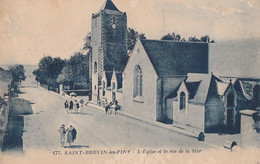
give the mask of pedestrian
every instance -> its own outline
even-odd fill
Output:
[[[79,112],[80,105],[77,101],[76,104],[76,111]]]
[[[115,98],[114,100],[115,110],[115,116],[117,111],[118,110],[119,110],[118,102]]]
[[[60,135],[60,139],[61,147],[64,147],[65,140],[65,136],[66,132],[65,126],[66,125],[62,124],[59,129],[58,131]]]
[[[84,100],[82,98],[80,101],[80,106],[79,113],[82,113],[83,111],[84,104]]]
[[[107,106],[108,104],[107,99],[105,99],[104,104],[104,106]]]
[[[109,105],[106,105],[105,108],[105,112],[107,116],[108,109],[110,108]]]
[[[68,104],[69,106],[68,101],[67,99],[64,104],[66,110],[67,107],[68,109]]]
[[[70,126],[66,131],[67,131],[67,141],[69,144],[70,147],[71,145],[71,143],[74,142],[75,138],[76,139],[77,132],[75,128],[71,125]]]
[[[101,102],[99,98],[98,97],[97,102],[98,106],[101,106]]]
[[[73,101],[71,100],[69,104],[69,113],[72,113],[73,107]]]

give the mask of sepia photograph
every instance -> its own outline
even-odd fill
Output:
[[[0,0],[0,164],[30,163],[34,164],[99,163],[155,164],[178,163],[208,163],[212,164],[225,163],[260,163],[260,63],[260,0],[252,0],[112,0]]]

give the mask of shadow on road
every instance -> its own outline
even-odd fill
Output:
[[[11,104],[10,114],[13,115],[28,115],[33,114],[33,110],[32,109],[31,104],[35,104],[27,100],[19,98],[13,98],[11,102],[12,106]]]
[[[8,151],[23,152],[23,137],[22,139],[23,133],[24,121],[24,117],[22,116],[9,115],[7,129],[6,133],[5,131],[2,147],[2,151]]]
[[[91,115],[92,116],[94,114],[82,113],[81,113],[74,112],[70,114],[74,114],[87,115]]]
[[[2,151],[6,151],[23,152],[23,138],[22,138],[24,130],[23,131],[24,125],[24,116],[22,115],[28,115],[33,114],[33,111],[31,105],[32,103],[29,101],[19,98],[12,98],[11,102],[11,106],[8,118],[8,122],[6,131],[3,135]]]

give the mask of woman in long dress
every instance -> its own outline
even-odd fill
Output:
[[[83,112],[84,100],[82,99],[81,98],[80,103],[79,113],[82,113]]]
[[[71,145],[71,143],[74,142],[75,138],[76,140],[76,135],[77,133],[75,128],[71,125],[70,126],[66,131],[67,131],[67,141],[69,144],[70,147]]]

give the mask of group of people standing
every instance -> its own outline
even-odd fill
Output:
[[[63,124],[62,124],[59,129],[58,131],[60,135],[60,139],[61,147],[64,147],[65,145],[65,141],[66,135],[67,133],[67,142],[69,145],[70,147],[71,145],[74,141],[76,139],[77,133],[76,129],[71,125],[66,129],[65,125]]]
[[[68,101],[67,99],[64,103],[64,105],[65,109],[69,109],[68,113],[72,113],[73,111],[73,110],[77,112],[78,113],[82,111],[84,102],[83,100],[79,100],[81,101],[79,102],[76,100],[73,101],[73,100]]]

